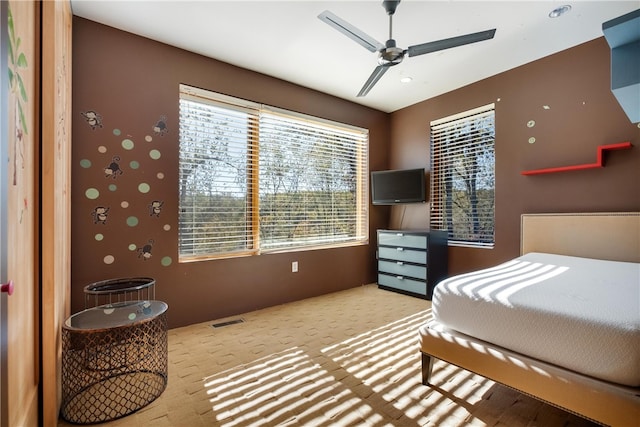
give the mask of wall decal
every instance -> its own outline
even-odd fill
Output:
[[[98,198],[100,194],[100,192],[95,188],[89,188],[85,190],[85,196],[89,199],[94,200]]]
[[[108,166],[104,168],[105,176],[106,177],[110,177],[116,179],[117,177],[118,176],[123,174],[123,170],[120,168],[119,161],[121,160],[119,156],[113,156],[112,161]]]
[[[15,32],[11,8],[8,8],[8,15],[9,49],[9,57],[10,63],[8,68],[9,84],[12,91],[16,96],[16,104],[18,113],[19,124],[19,128],[24,134],[28,134],[27,124],[24,116],[23,103],[28,103],[28,98],[24,82],[20,73],[20,69],[27,69],[28,63],[25,53],[18,50],[21,43],[21,38],[15,36]]]
[[[162,115],[160,118],[153,127],[153,130],[157,135],[164,136],[168,131],[166,123],[166,116]]]
[[[153,200],[149,205],[149,212],[150,216],[154,216],[158,218],[160,217],[161,210],[164,203],[163,201]]]
[[[96,201],[88,208],[92,221],[87,225],[100,228],[101,233],[91,232],[82,234],[87,237],[86,245],[91,245],[93,251],[86,254],[103,265],[125,265],[131,258],[146,261],[146,265],[157,263],[165,267],[173,263],[172,255],[166,253],[152,254],[156,249],[167,245],[158,246],[159,239],[149,237],[159,232],[167,233],[172,226],[156,219],[166,216],[166,201],[157,193],[159,186],[153,185],[156,179],[164,179],[166,173],[161,162],[157,162],[162,156],[162,148],[154,143],[154,134],[150,133],[142,137],[146,142],[140,144],[139,132],[114,127],[109,134],[99,136],[95,145],[87,144],[82,147],[83,151],[79,156],[79,168],[88,174],[80,181],[84,186],[84,193],[87,198]],[[98,127],[102,126],[101,117],[95,110],[90,110],[92,114],[82,113],[87,122]],[[167,134],[166,122],[163,116],[156,124],[158,133]],[[122,252],[130,252],[135,257],[124,257]],[[144,194],[144,198],[133,196],[133,192]],[[120,236],[130,236],[125,242]],[[92,132],[85,128],[87,134]],[[145,145],[149,142],[153,147]]]
[[[143,182],[139,184],[138,187],[139,192],[144,193],[148,193],[151,189],[150,185],[147,183]]]
[[[90,110],[88,111],[79,113],[85,118],[86,123],[94,130],[97,128],[101,128],[103,127],[102,120],[102,116],[98,113],[96,111]]]
[[[21,40],[20,36],[16,38],[12,13],[10,7],[7,7],[7,26],[9,38],[8,48],[9,52],[9,64],[8,68],[9,86],[13,96],[15,108],[13,112],[15,115],[14,124],[15,134],[13,156],[13,162],[14,170],[12,183],[14,186],[18,185],[18,157],[22,162],[20,169],[24,169],[24,156],[23,152],[24,148],[23,136],[28,134],[27,121],[25,120],[24,105],[28,103],[28,99],[26,87],[21,75],[21,69],[25,69],[29,66],[25,53],[19,51]]]
[[[124,139],[121,144],[122,146],[125,150],[133,150],[135,146],[135,144],[132,140],[127,138],[128,139]]]
[[[100,206],[96,208],[92,211],[92,215],[94,220],[94,224],[106,224],[108,217],[108,213],[110,209],[111,208],[107,207]]]
[[[147,244],[141,247],[138,247],[137,250],[138,254],[138,258],[141,258],[146,261],[152,257],[152,250],[154,242],[154,240],[153,239],[149,239]]]

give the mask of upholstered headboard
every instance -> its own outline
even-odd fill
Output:
[[[640,212],[609,212],[607,213],[567,213],[525,214],[521,215],[521,254],[532,252],[542,252],[619,261],[634,262],[640,262]]]

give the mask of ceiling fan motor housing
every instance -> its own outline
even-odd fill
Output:
[[[378,64],[384,66],[392,66],[401,63],[405,55],[405,51],[401,48],[397,47],[394,39],[389,39],[386,43],[386,47],[379,51]]]

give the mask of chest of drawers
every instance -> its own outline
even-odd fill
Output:
[[[434,286],[447,275],[447,231],[378,230],[377,235],[378,249],[377,253],[378,263],[378,286],[383,289],[390,290],[431,300]]]

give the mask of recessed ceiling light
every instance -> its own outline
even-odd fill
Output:
[[[412,81],[412,78],[410,77],[404,77],[399,80],[403,83],[408,83]]]
[[[564,5],[559,7],[558,7],[553,10],[549,13],[549,17],[552,18],[556,18],[570,11],[572,6],[568,5]]]

